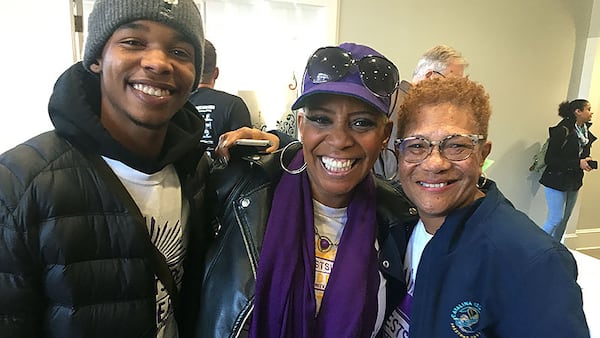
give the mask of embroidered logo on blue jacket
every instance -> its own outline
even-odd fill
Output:
[[[480,337],[481,333],[478,328],[481,311],[481,306],[478,302],[465,301],[455,306],[452,311],[451,315],[452,323],[450,324],[453,331],[461,338],[475,338]]]

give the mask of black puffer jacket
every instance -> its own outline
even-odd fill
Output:
[[[111,188],[110,178],[101,175],[90,159],[98,159],[100,154],[116,159],[145,172],[152,172],[174,162],[192,213],[189,258],[201,256],[202,240],[199,214],[204,203],[203,185],[207,167],[202,157],[204,150],[197,147],[204,123],[196,114],[193,106],[187,106],[177,113],[168,132],[168,142],[158,163],[136,157],[116,143],[101,125],[99,119],[99,86],[97,77],[88,73],[77,63],[59,78],[50,102],[50,114],[56,130],[35,137],[0,156],[0,337],[7,338],[58,337],[103,337],[153,337],[156,327],[155,277],[151,266],[152,248],[144,220],[128,211],[123,200]],[[199,262],[185,262],[197,266]]]
[[[196,323],[196,338],[242,337],[247,333],[244,329],[253,308],[253,303],[257,265],[275,188],[283,172],[279,163],[280,152],[269,155],[257,156],[244,160],[232,162],[225,170],[215,171],[211,177],[209,184],[209,191],[216,191],[211,210],[214,214],[213,224],[217,241],[209,249],[202,289],[202,298],[201,311]],[[403,268],[403,258],[408,240],[418,216],[415,209],[400,192],[380,179],[376,179],[378,235],[378,242],[380,246],[379,268],[387,280],[387,314],[396,307],[406,290]],[[289,150],[285,154],[292,156],[294,152]]]

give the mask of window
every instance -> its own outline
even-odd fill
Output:
[[[304,66],[311,52],[321,46],[336,44],[337,34],[337,12],[339,0],[195,0],[202,14],[206,38],[212,41],[216,48],[220,73],[215,88],[242,96],[250,109],[255,127],[275,128],[279,119],[290,111],[291,105],[299,93],[303,76]],[[83,13],[84,38],[87,25],[87,18],[93,6],[94,0],[71,0],[75,3],[80,3]],[[80,51],[75,53],[81,59],[83,46]]]

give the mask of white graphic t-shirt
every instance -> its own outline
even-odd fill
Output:
[[[424,225],[420,219],[412,233],[408,244],[404,262],[405,279],[407,284],[407,294],[398,306],[386,321],[383,328],[383,337],[388,338],[404,338],[408,337],[410,322],[410,313],[413,297],[418,266],[424,249],[433,236],[426,232]]]
[[[186,200],[182,198],[181,186],[174,167],[170,164],[158,172],[149,175],[131,168],[120,162],[107,158],[103,158],[119,178],[137,205],[145,219],[151,240],[164,256],[178,288],[181,287],[183,271],[182,263],[185,256],[187,241],[187,226],[185,222],[189,214],[189,206]],[[178,338],[178,333],[170,298],[167,291],[156,276],[155,281],[157,285],[156,308],[157,338]]]
[[[347,221],[347,208],[332,208],[324,205],[313,199],[314,221],[316,231],[321,237],[327,237],[331,242],[330,249],[323,253],[319,248],[319,238],[315,237],[315,257],[316,261],[315,282],[314,286],[316,303],[317,314],[320,308],[324,293],[333,268],[340,239]],[[386,304],[386,281],[380,271],[380,280],[378,294],[378,311],[374,331],[372,337],[374,337],[383,323]],[[377,240],[374,244],[378,251]]]

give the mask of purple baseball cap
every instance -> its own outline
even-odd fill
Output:
[[[292,110],[296,110],[305,106],[307,98],[317,94],[334,94],[354,97],[374,107],[385,115],[389,115],[390,101],[390,97],[379,97],[374,94],[363,84],[357,67],[352,66],[344,77],[337,81],[318,83],[313,83],[306,72],[304,75],[302,93],[297,99],[292,106]],[[349,52],[354,60],[359,60],[367,56],[377,56],[384,57],[383,55],[371,48],[366,46],[353,43],[344,43],[338,46]]]

